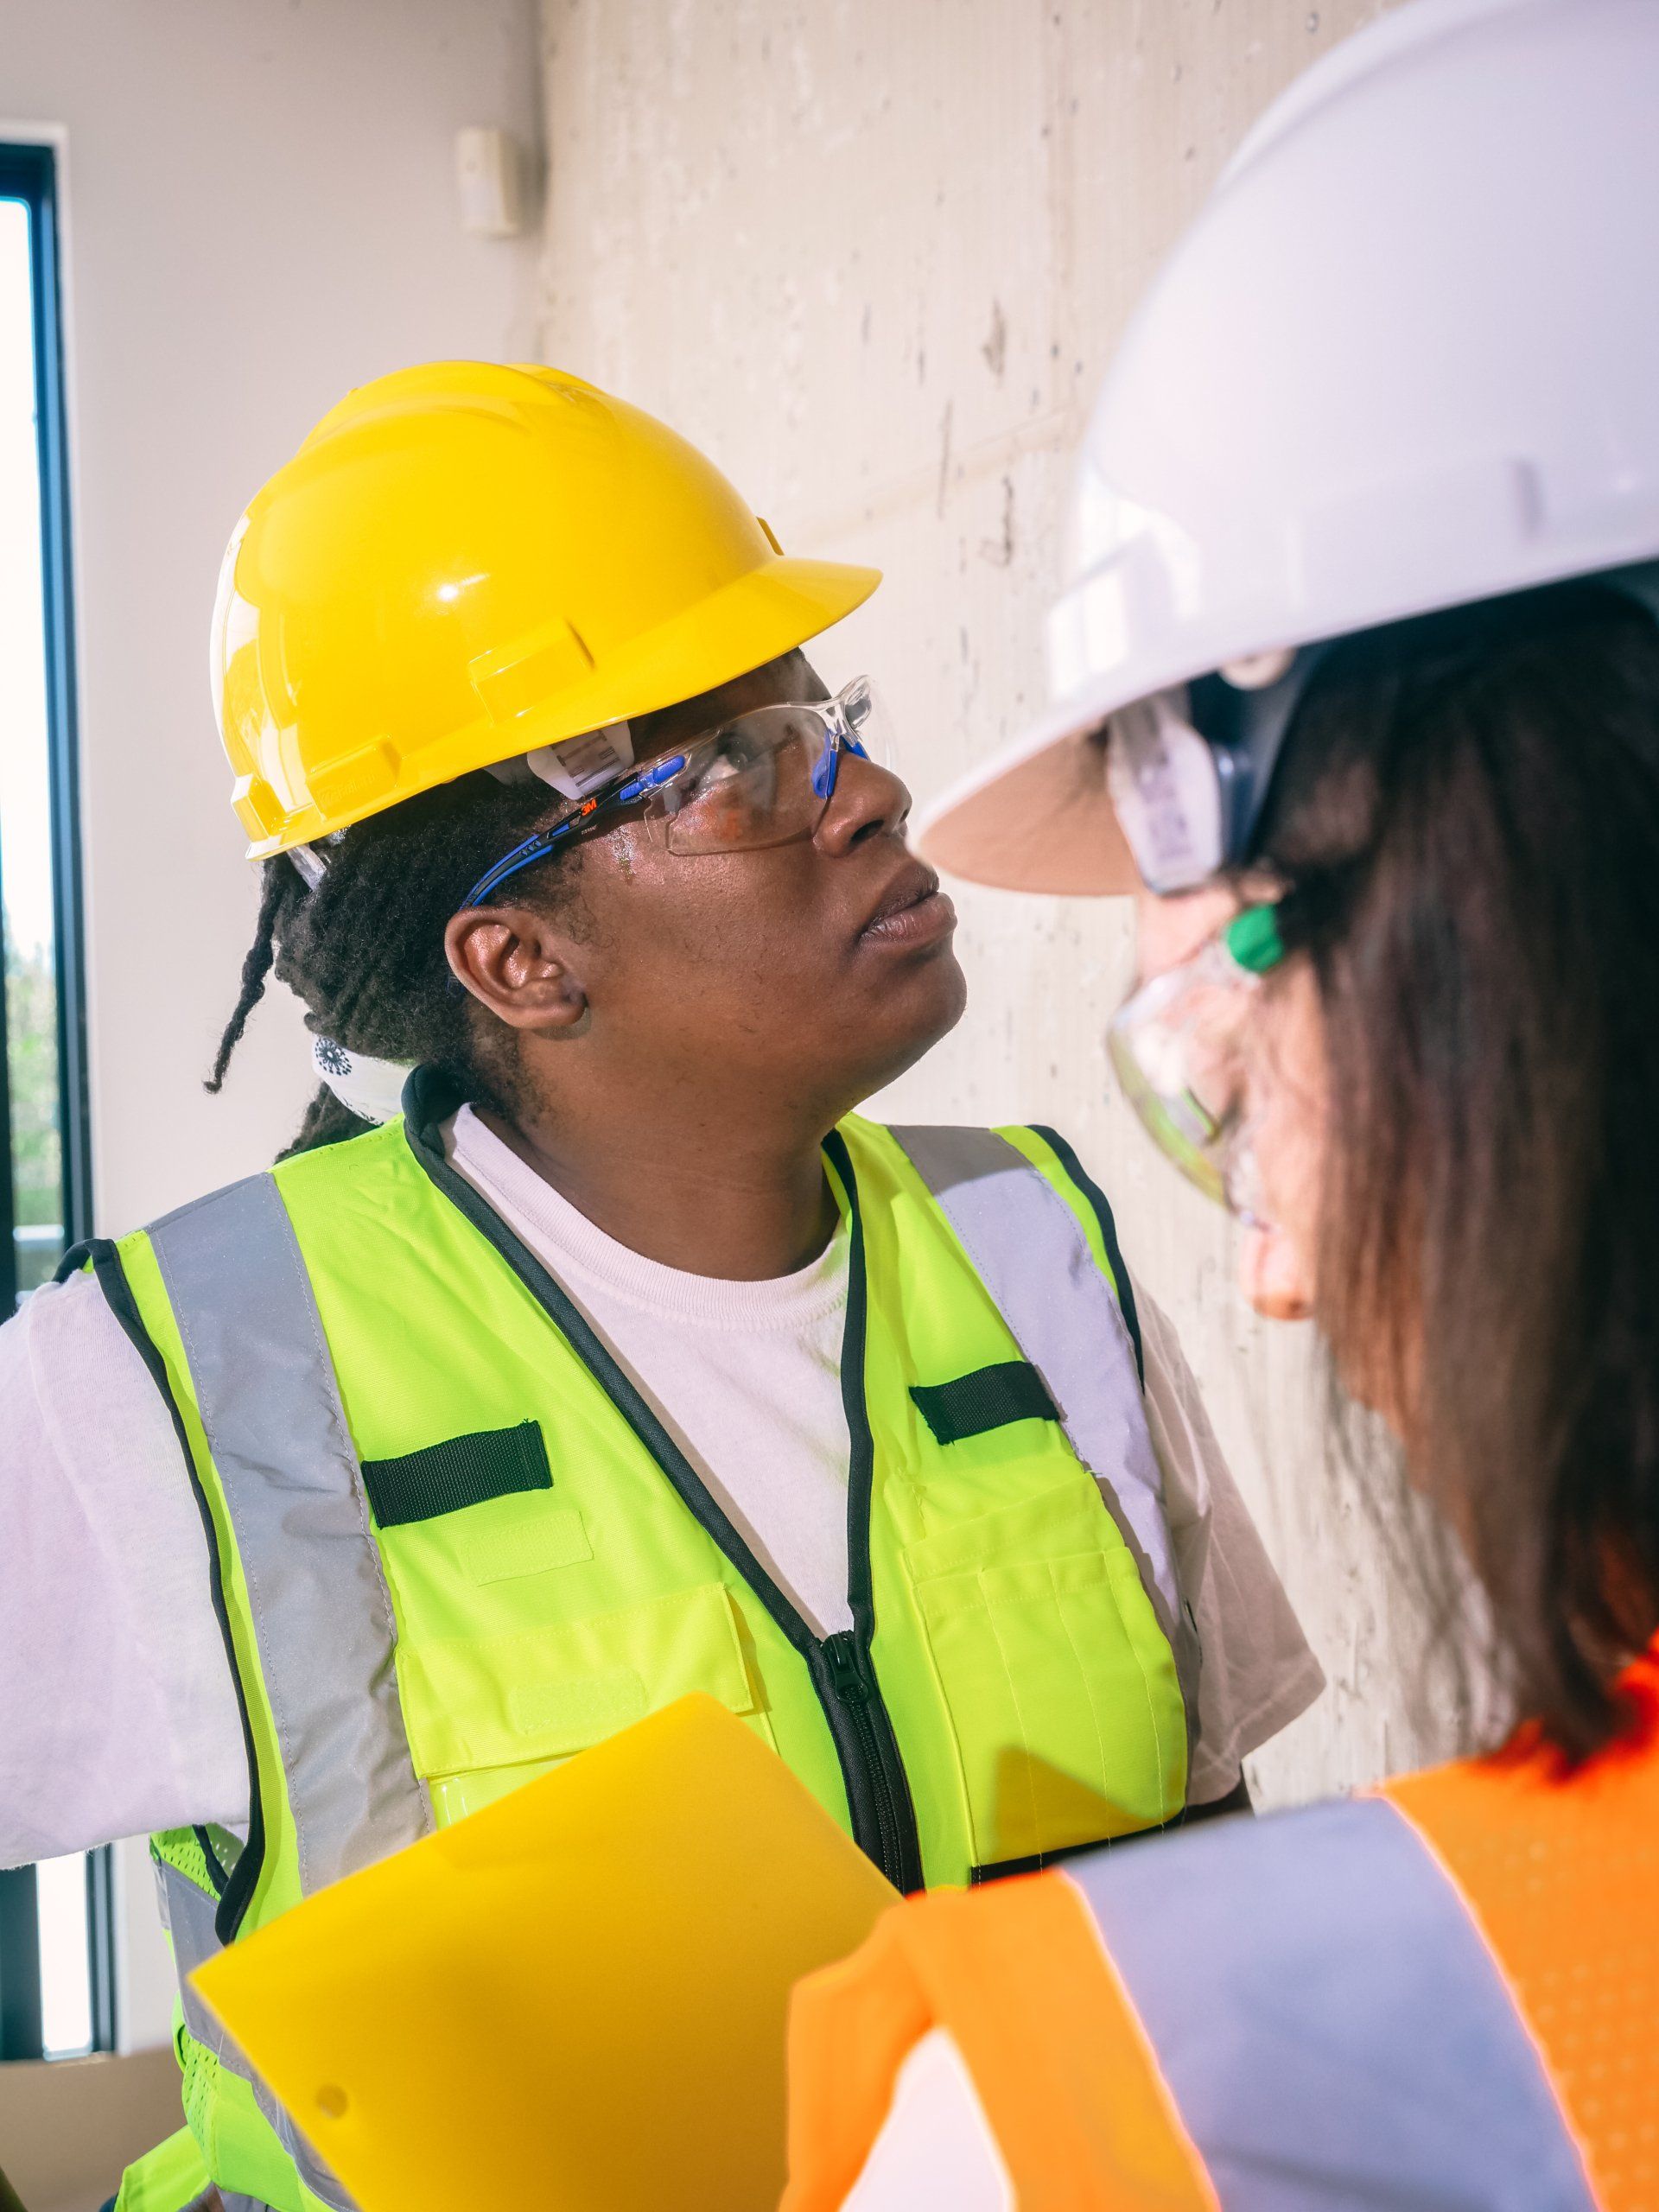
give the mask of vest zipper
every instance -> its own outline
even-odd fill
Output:
[[[836,1743],[848,1796],[855,1840],[894,1886],[905,1894],[922,1889],[924,1883],[914,1809],[897,1742],[868,1649],[855,1631],[839,1631],[820,1641],[808,1661]]]

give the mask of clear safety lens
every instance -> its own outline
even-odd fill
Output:
[[[1249,1140],[1246,1035],[1262,976],[1240,965],[1222,939],[1215,939],[1185,963],[1152,979],[1134,994],[1116,1016],[1107,1034],[1109,1055],[1126,1096],[1158,1146],[1185,1176],[1208,1197],[1249,1220],[1259,1211],[1255,1171]]]
[[[664,820],[668,849],[690,855],[763,848],[810,836],[821,819],[835,788],[843,749],[882,760],[887,750],[886,717],[868,679],[860,678],[828,702],[766,706],[739,717],[689,749],[686,768],[657,795],[652,808]]]
[[[1115,811],[1143,880],[1153,892],[1165,895],[1193,888],[1214,877],[1224,860],[1220,787],[1212,749],[1189,720],[1187,694],[1184,687],[1135,702],[1113,715],[1108,728],[1107,779]]]
[[[607,829],[620,810],[638,805],[654,836],[677,854],[704,855],[777,845],[813,834],[834,792],[843,753],[887,761],[889,749],[886,714],[868,678],[859,677],[827,702],[759,708],[673,753],[649,760],[603,790],[590,787],[569,803],[556,820],[505,855],[471,887],[461,909],[470,908],[591,828]],[[622,721],[591,736],[604,742],[614,766],[632,763],[632,740],[629,724]],[[545,773],[556,762],[533,755],[500,766],[495,772],[510,782]],[[568,746],[543,749],[547,755],[569,753]]]

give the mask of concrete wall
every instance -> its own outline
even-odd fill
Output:
[[[795,550],[878,561],[888,577],[873,604],[823,644],[821,663],[833,682],[868,665],[902,716],[905,770],[923,797],[1019,728],[1043,698],[1039,622],[1057,572],[1067,463],[1091,391],[1137,294],[1255,115],[1290,78],[1380,9],[1383,0],[545,0],[545,67],[551,175],[543,277],[545,358],[620,389],[709,448]],[[1127,978],[1127,927],[1115,907],[964,894],[963,943],[975,995],[964,1027],[889,1100],[909,1118],[1046,1118],[1069,1130],[1113,1196],[1131,1265],[1175,1315],[1237,1470],[1332,1681],[1327,1698],[1260,1763],[1258,1779],[1273,1796],[1301,1796],[1401,1765],[1423,1748],[1400,1692],[1410,1620],[1387,1587],[1363,1516],[1323,1469],[1322,1397],[1305,1339],[1249,1324],[1232,1289],[1230,1231],[1162,1166],[1109,1090],[1099,1033]]]
[[[471,239],[460,231],[453,178],[453,134],[466,124],[505,124],[532,142],[538,130],[533,0],[0,0],[0,138],[50,136],[61,146],[66,175],[71,448],[74,474],[96,1201],[100,1225],[119,1230],[265,1162],[294,1126],[312,1083],[296,1007],[280,991],[255,1023],[225,1096],[207,1099],[200,1083],[235,992],[255,904],[213,724],[207,677],[207,625],[222,548],[242,503],[318,416],[353,383],[410,360],[460,353],[515,356],[532,348],[534,245]],[[166,2037],[168,1971],[142,1851],[122,1865],[123,1892],[132,1899],[124,2024],[129,2043]]]

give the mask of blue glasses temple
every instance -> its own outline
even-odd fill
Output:
[[[532,836],[502,858],[479,881],[462,901],[462,911],[475,906],[511,877],[538,861],[596,814],[631,804],[685,767],[687,756],[677,753],[652,765],[649,770],[630,779],[614,791],[603,794],[547,830]]]

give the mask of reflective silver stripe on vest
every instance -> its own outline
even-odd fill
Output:
[[[1370,1797],[1199,1827],[1150,1852],[1098,1853],[1071,1859],[1060,1875],[1086,1904],[1167,2091],[1227,2212],[1282,2212],[1285,2206],[1364,2207],[1367,2212],[1421,2212],[1421,2208],[1503,2208],[1503,2212],[1594,2212],[1599,2203],[1541,2044],[1518,2010],[1499,1951],[1435,1854],[1433,1833],[1421,1834],[1389,1802]],[[1557,2018],[1595,2002],[1567,1919],[1559,1934]],[[1630,1973],[1652,1991],[1651,1916],[1646,1915],[1630,1945]],[[1588,1804],[1573,1844],[1586,1885],[1594,1879],[1596,1831]],[[1610,2075],[1624,2055],[1610,2036],[1602,2063]],[[1514,1851],[1524,1830],[1508,1839],[1498,1828],[1491,1843]]]
[[[259,2108],[310,2191],[336,2212],[357,2212],[354,2203],[303,2138],[234,2042],[198,1995],[189,1978],[195,1969],[217,1955],[220,1948],[215,1929],[216,1899],[166,1860],[154,1859],[162,1921],[170,1934],[185,2024],[190,2036],[210,2052],[222,2068],[248,2082]],[[227,2211],[233,2202],[253,2205],[255,2200],[226,2198]]]
[[[1150,1601],[1173,1655],[1186,1713],[1190,1743],[1197,1740],[1198,1646],[1179,1580],[1165,1504],[1162,1477],[1150,1439],[1134,1349],[1121,1308],[1071,1209],[1027,1157],[995,1131],[974,1128],[912,1127],[890,1129],[950,1224],[1018,1344],[1052,1396],[1071,1449],[1092,1474],[1138,1567]]]
[[[263,1173],[192,1204],[157,1223],[149,1232],[182,1341],[200,1416],[243,1566],[267,1701],[275,1721],[297,1839],[301,1889],[308,1895],[431,1831],[430,1807],[414,1770],[394,1675],[395,1624],[334,1370],[303,1260],[275,1180]]]
[[[221,1948],[215,1930],[216,1899],[164,1859],[153,1859],[162,1922],[171,1936],[184,2022],[191,2037],[233,2071],[251,2079],[251,2070],[219,2023],[207,2009],[187,1977]]]

